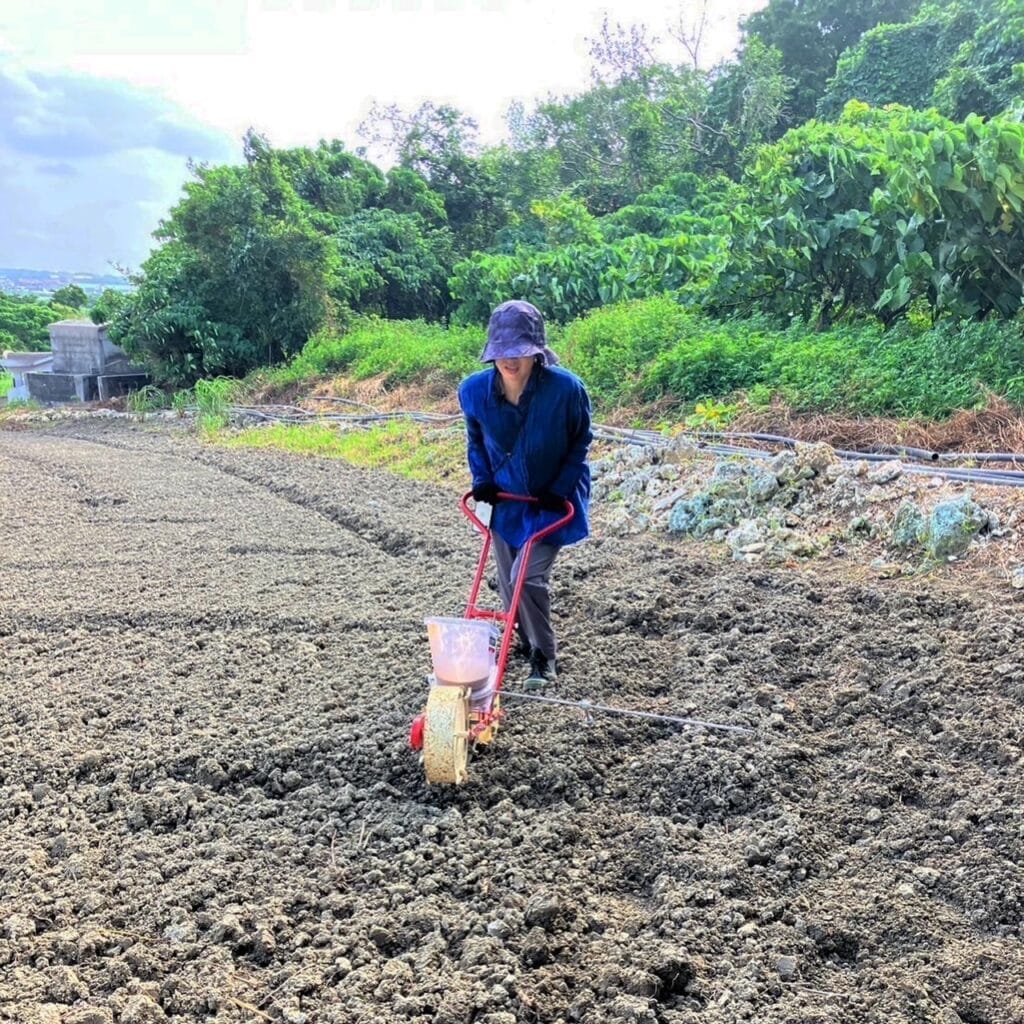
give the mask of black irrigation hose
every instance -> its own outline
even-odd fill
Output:
[[[872,458],[877,461],[895,459],[904,457],[932,463],[936,462],[969,461],[986,463],[993,462],[1005,462],[1024,465],[1024,453],[1002,452],[941,452],[909,446],[887,445],[872,445],[869,450],[862,452],[849,452],[850,457]],[[796,439],[768,433],[756,433],[701,431],[698,436],[731,438],[761,441],[780,444],[792,449],[800,442]]]
[[[1024,472],[1016,471],[993,471],[962,469],[947,467],[927,467],[910,465],[903,468],[907,472],[937,477],[956,481],[994,486],[1005,486],[1024,487]]]
[[[995,486],[1024,486],[1024,472],[1009,470],[985,470],[932,465],[927,466],[905,463],[902,467],[904,472],[965,482]],[[747,456],[772,457],[773,453],[725,445],[710,445],[703,449],[719,454],[737,454]],[[880,462],[890,461],[887,457],[872,453],[855,452],[836,450],[836,454],[846,461],[866,460]]]
[[[1024,486],[1024,472],[1009,470],[987,470],[951,467],[932,464],[926,466],[904,463],[903,472],[922,474],[954,480],[996,486]],[[771,459],[775,452],[732,445],[698,442],[694,443],[697,451],[727,456],[740,455],[750,458]],[[847,462],[861,460],[879,463],[894,461],[894,456],[868,452],[851,451],[839,449],[836,454]],[[597,439],[660,447],[668,446],[662,438],[662,443],[651,445],[651,440],[631,441],[616,434],[604,434],[599,427],[594,435]]]
[[[925,462],[935,462],[939,460],[940,456],[939,452],[907,446],[879,445],[871,445],[869,449],[872,453],[884,454],[897,458],[910,458]]]
[[[945,461],[961,460],[986,463],[991,462],[1009,462],[1015,465],[1020,464],[1024,465],[1024,454],[1020,453],[976,452],[968,452],[964,453],[938,453],[938,459]]]

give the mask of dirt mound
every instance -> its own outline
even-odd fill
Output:
[[[753,737],[510,703],[508,725],[460,790],[428,788],[405,739],[429,666],[423,616],[460,612],[477,548],[449,492],[313,459],[203,448],[183,437],[88,421],[0,435],[0,496],[5,532],[0,623],[4,701],[0,725],[0,1018],[27,1022],[280,1021],[295,1024],[590,1022],[920,1022],[1006,1024],[1024,1019],[1024,885],[1021,762],[1024,627],[1015,608],[933,583],[851,583],[820,562],[804,573],[709,559],[700,547],[657,536],[596,539],[566,554],[556,567],[555,602],[563,645],[559,695],[751,726]]]

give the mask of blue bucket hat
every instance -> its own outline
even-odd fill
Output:
[[[559,359],[547,345],[543,317],[539,310],[530,303],[520,300],[510,300],[498,306],[492,313],[488,326],[486,345],[480,358],[484,362],[530,356],[540,356],[545,365],[556,365]]]

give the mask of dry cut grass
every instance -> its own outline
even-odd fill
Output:
[[[1024,416],[1021,409],[996,396],[990,396],[986,406],[979,410],[962,410],[945,421],[906,419],[853,417],[838,415],[797,413],[780,403],[761,409],[747,409],[729,424],[729,430],[756,433],[771,433],[806,441],[822,441],[838,448],[869,450],[873,446],[885,445],[915,447],[938,452],[1003,452],[1024,454]]]

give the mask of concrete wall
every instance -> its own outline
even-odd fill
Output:
[[[127,373],[123,374],[109,374],[101,375],[96,378],[98,391],[98,397],[100,401],[105,401],[111,398],[123,396],[141,388],[149,383],[149,375],[144,373]]]
[[[42,403],[53,403],[73,401],[95,401],[98,393],[96,375],[61,373],[27,373],[26,378],[30,397]]]
[[[49,325],[52,354],[52,372],[26,372],[23,379],[30,397],[47,404],[71,401],[92,401],[125,394],[146,384],[149,378],[144,369],[132,365],[122,350],[110,341],[105,326],[82,320],[66,320]],[[44,371],[50,367],[34,366],[25,370]]]
[[[49,325],[49,332],[54,358],[54,373],[59,374],[100,374],[106,365],[105,340],[105,328],[87,321],[62,321]]]

